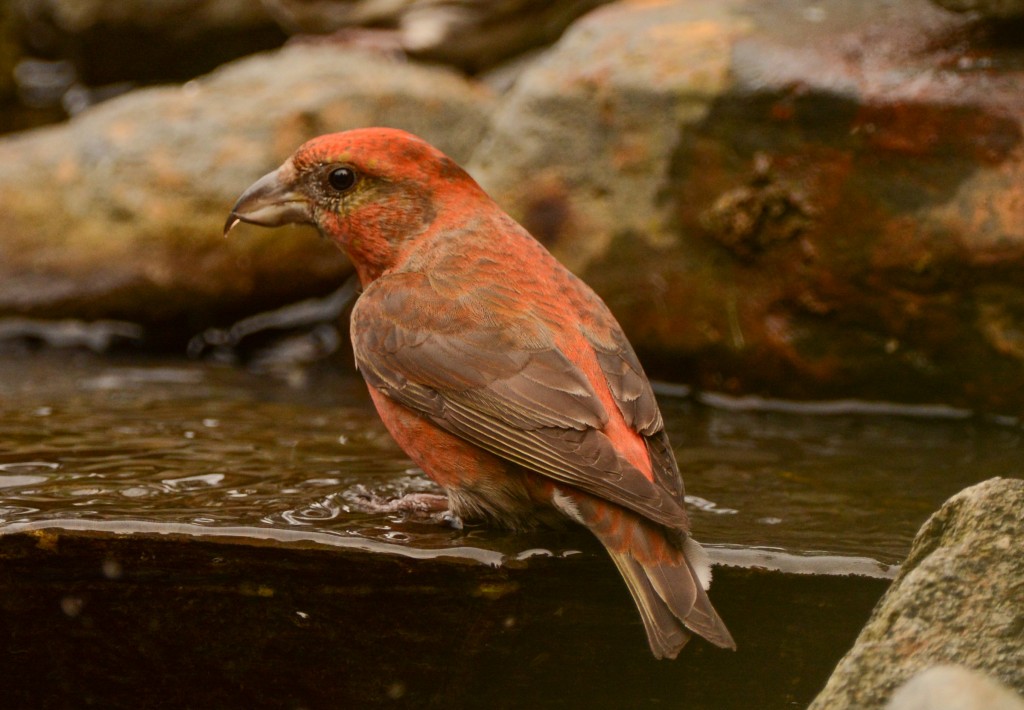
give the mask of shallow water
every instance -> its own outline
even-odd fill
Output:
[[[19,679],[8,687],[12,707],[357,707],[730,708],[807,706],[853,640],[893,573],[886,565],[904,558],[916,529],[951,493],[994,475],[1018,475],[1023,445],[1020,428],[945,409],[910,409],[860,403],[814,405],[669,395],[681,388],[660,385],[662,407],[687,484],[695,532],[720,564],[710,596],[740,644],[735,654],[695,640],[675,662],[657,661],[648,653],[638,615],[610,560],[584,531],[557,531],[511,534],[472,525],[460,532],[425,518],[359,511],[365,497],[435,490],[387,436],[356,373],[327,363],[274,378],[223,365],[176,360],[142,361],[45,351],[0,359],[0,677]]]
[[[426,547],[451,545],[467,539],[499,549],[514,543],[488,530],[472,529],[460,533],[427,521],[358,512],[360,497],[368,493],[385,498],[434,488],[393,443],[375,416],[358,375],[325,366],[282,381],[226,366],[182,361],[128,362],[59,353],[5,358],[0,369],[0,527],[46,519],[137,520],[198,525],[306,530]],[[791,411],[741,410],[733,400],[711,407],[686,398],[661,396],[661,404],[687,486],[696,537],[713,545],[768,547],[801,554],[838,554],[894,563],[904,558],[917,527],[949,496],[968,485],[998,475],[1017,476],[1024,446],[1020,428],[951,412],[935,417],[888,413],[878,406],[863,414],[826,414]]]

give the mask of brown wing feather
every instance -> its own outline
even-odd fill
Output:
[[[586,377],[556,346],[542,324],[521,313],[499,314],[492,309],[482,319],[470,297],[454,300],[437,295],[424,275],[407,273],[384,277],[373,283],[360,298],[352,313],[352,338],[357,364],[367,381],[384,395],[424,415],[443,428],[495,454],[537,472],[633,510],[661,524],[686,530],[689,524],[675,488],[653,484],[622,457],[601,430],[609,417]]]
[[[604,373],[613,397],[627,423],[644,437],[656,479],[682,506],[684,499],[684,485],[664,427],[662,416],[653,391],[633,348],[605,303],[585,284],[580,281],[578,306],[586,315],[586,321],[592,325],[582,332],[595,351],[599,365]]]

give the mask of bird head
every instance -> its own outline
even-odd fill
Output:
[[[270,227],[292,224],[310,224],[341,247],[354,264],[364,285],[395,264],[410,243],[435,222],[439,211],[468,192],[482,192],[473,180],[452,160],[420,138],[400,130],[384,128],[367,128],[320,136],[305,143],[277,169],[260,178],[244,192],[233,207],[224,227],[225,236],[240,222]]]

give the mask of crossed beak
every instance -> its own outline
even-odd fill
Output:
[[[289,160],[278,169],[267,174],[251,185],[239,198],[230,212],[224,227],[225,237],[240,221],[266,227],[274,227],[294,223],[312,223],[313,219],[311,206],[308,198],[295,189],[293,182],[294,170]]]

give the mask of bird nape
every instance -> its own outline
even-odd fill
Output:
[[[721,647],[736,648],[732,637],[709,600],[710,564],[702,548],[690,537],[682,481],[652,388],[622,329],[604,302],[505,212],[456,163],[420,138],[395,129],[369,128],[322,136],[306,142],[277,169],[257,181],[238,199],[225,225],[226,234],[240,221],[258,225],[311,224],[340,247],[352,263],[364,288],[351,313],[351,336],[355,360],[384,425],[413,461],[446,491],[451,516],[523,529],[567,519],[588,528],[604,544],[634,598],[656,658],[675,658],[693,632]]]

